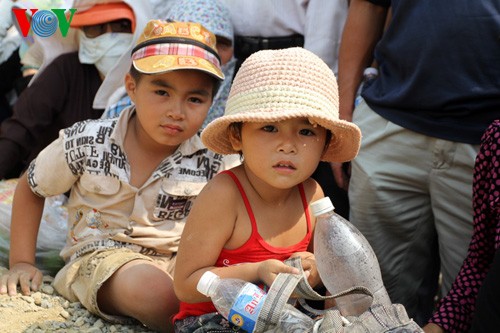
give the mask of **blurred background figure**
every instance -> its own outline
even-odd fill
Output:
[[[347,0],[254,0],[250,1],[242,0],[222,0],[229,9],[235,32],[235,55],[240,65],[250,54],[263,49],[278,49],[297,46],[302,46],[319,56],[336,74],[337,70],[338,53],[341,36],[347,13],[348,4]]]
[[[488,128],[482,138],[481,146],[475,162],[473,186],[473,223],[474,229],[467,256],[448,294],[441,299],[437,310],[432,317],[429,323],[423,328],[426,333],[460,332],[481,333],[496,332],[500,326],[500,163],[500,120],[495,120]]]
[[[500,27],[500,2],[492,0],[470,2],[466,0],[454,1],[452,11],[448,1],[351,0],[339,55],[339,90],[341,119],[351,120],[361,128],[363,136],[360,152],[352,163],[352,173],[348,189],[350,201],[350,220],[368,239],[379,260],[385,285],[393,302],[403,304],[409,314],[420,326],[426,323],[434,311],[436,295],[445,295],[451,287],[466,255],[472,232],[472,195],[473,169],[482,135],[491,122],[500,117],[500,67],[495,65],[500,57],[500,47],[490,47],[497,44]],[[363,88],[361,102],[354,108],[356,94],[365,69],[374,59],[378,67],[378,76]],[[461,31],[459,38],[454,38],[456,31]]]

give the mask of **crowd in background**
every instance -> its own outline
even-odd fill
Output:
[[[224,77],[199,132],[223,114],[233,79],[246,58],[260,50],[302,47],[318,55],[338,78],[339,118],[358,125],[363,135],[359,154],[350,162],[320,162],[313,175],[326,196],[331,197],[337,212],[350,220],[368,239],[378,258],[384,282],[392,301],[404,305],[409,315],[427,332],[486,332],[498,327],[500,320],[500,286],[498,282],[500,235],[499,162],[500,120],[500,3],[493,0],[474,1],[334,0],[206,0],[94,1],[78,0],[24,1],[1,0],[0,8],[0,179],[20,178],[38,154],[58,137],[60,130],[87,119],[113,119],[133,103],[123,82],[132,64],[131,55],[149,19],[199,22],[214,34]],[[51,37],[44,38],[31,31],[27,38],[23,36],[12,9],[76,8],[83,13],[96,3],[124,7],[121,16],[111,21],[105,18],[93,25],[75,18],[67,35],[62,37],[59,30]]]

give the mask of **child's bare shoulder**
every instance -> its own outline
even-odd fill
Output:
[[[226,171],[218,174],[207,183],[200,194],[201,195],[208,196],[214,200],[222,200],[226,201],[231,199],[235,197],[235,194],[238,194],[238,189],[234,181],[230,175]]]
[[[324,193],[321,187],[317,181],[312,178],[309,178],[303,182],[304,191],[306,195],[310,202],[317,200],[324,197]]]

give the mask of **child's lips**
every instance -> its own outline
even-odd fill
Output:
[[[180,126],[169,124],[165,124],[160,126],[167,132],[173,134],[177,133],[182,132],[182,128]]]
[[[284,169],[295,170],[296,168],[294,164],[292,162],[288,161],[281,161],[277,163],[273,166],[273,167],[277,169]]]

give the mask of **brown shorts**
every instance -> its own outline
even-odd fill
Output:
[[[117,248],[119,249],[100,250],[82,256],[70,262],[57,273],[54,282],[54,286],[58,293],[70,301],[73,302],[79,301],[88,311],[114,323],[129,323],[131,318],[110,315],[102,312],[99,308],[97,302],[97,294],[99,289],[105,282],[109,278],[121,267],[125,264],[134,260],[142,260],[149,261],[165,270],[172,278],[175,264],[175,256],[171,257],[159,256],[148,256],[138,253],[126,248]]]

